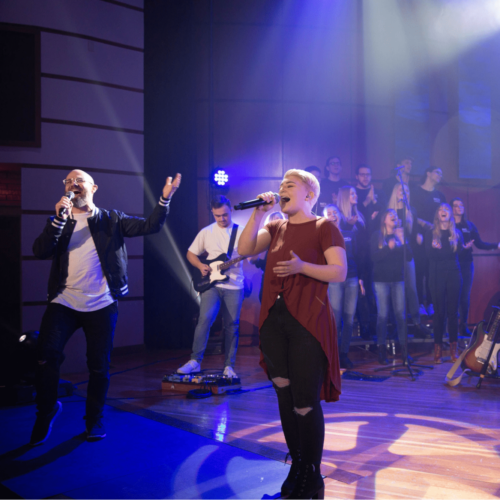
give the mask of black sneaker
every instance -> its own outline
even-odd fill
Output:
[[[106,437],[106,433],[105,428],[102,422],[102,417],[98,417],[97,419],[88,419],[86,426],[87,441],[95,441],[100,440]]]
[[[30,444],[32,446],[37,446],[43,444],[48,438],[51,432],[52,427],[53,423],[56,418],[62,411],[62,403],[58,401],[57,402],[53,410],[48,414],[41,414],[39,411],[37,414],[37,418],[31,435]]]

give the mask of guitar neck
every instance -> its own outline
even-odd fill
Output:
[[[487,338],[488,341],[493,341],[494,337],[495,339],[496,332],[500,322],[500,309],[499,309],[496,314],[495,318],[492,325],[489,330]]]
[[[227,269],[233,265],[241,261],[247,257],[245,256],[241,256],[236,258],[235,258],[219,265],[218,268],[218,269],[222,271]]]

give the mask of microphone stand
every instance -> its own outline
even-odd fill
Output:
[[[401,173],[401,169],[399,169],[397,173],[402,190],[403,200],[403,215],[402,219],[403,235],[403,282],[404,304],[404,311],[403,309],[404,319],[403,327],[404,329],[404,341],[405,345],[401,345],[402,354],[404,354],[403,363],[375,369],[376,372],[386,370],[391,370],[391,374],[396,376],[403,375],[401,376],[409,375],[411,380],[415,381],[417,376],[423,374],[423,370],[417,370],[415,375],[411,367],[433,369],[433,366],[416,364],[410,361],[408,351],[407,315],[406,306],[406,283],[407,265],[406,256],[407,252],[406,225],[406,218],[407,210],[409,211],[410,207]]]

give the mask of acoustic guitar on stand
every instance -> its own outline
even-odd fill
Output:
[[[484,366],[494,343],[493,349],[487,370],[489,374],[493,373],[498,367],[497,357],[500,350],[500,343],[495,343],[496,335],[500,324],[500,310],[498,307],[497,310],[496,315],[488,332],[483,329],[485,322],[481,321],[477,327],[477,336],[473,345],[469,348],[468,352],[465,356],[463,362],[466,366],[468,368],[474,372],[480,373]]]
[[[225,275],[224,271],[228,269],[232,266],[246,258],[246,256],[241,256],[227,261],[227,254],[222,254],[213,260],[203,260],[202,262],[210,267],[211,272],[203,277],[200,273],[198,278],[193,278],[193,284],[194,288],[198,293],[202,293],[214,285],[225,281],[229,280],[229,276]]]

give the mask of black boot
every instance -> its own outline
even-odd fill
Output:
[[[378,345],[378,363],[384,365],[390,364],[387,358],[386,348],[386,344],[381,344],[383,345]]]
[[[281,498],[289,498],[297,483],[298,477],[299,477],[301,461],[300,450],[297,450],[295,454],[293,453],[288,453],[286,457],[285,464],[289,455],[291,456],[292,460],[291,466],[287,477],[281,487]]]
[[[291,499],[324,499],[324,483],[323,478],[320,472],[320,468],[319,464],[312,464],[308,463],[301,466],[296,485],[290,496]]]
[[[319,401],[314,404],[310,411],[304,415],[297,414],[297,423],[299,431],[301,454],[301,458],[299,472],[294,489],[290,494],[289,498],[297,499],[324,498],[324,483],[320,471],[320,466],[322,457],[324,440],[324,433],[325,429],[323,411]]]

